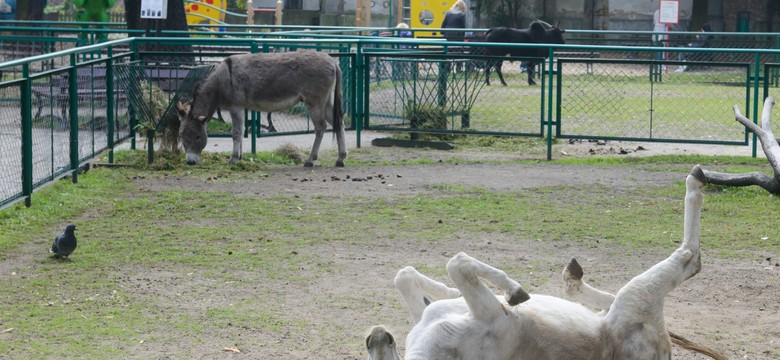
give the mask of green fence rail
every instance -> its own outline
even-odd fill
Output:
[[[748,116],[757,112],[760,99],[776,90],[778,65],[769,61],[780,54],[780,50],[753,48],[702,48],[566,44],[547,46],[553,55],[542,62],[536,86],[528,86],[518,63],[532,59],[483,57],[485,43],[448,43],[432,39],[423,40],[359,36],[356,28],[302,32],[292,29],[256,37],[196,37],[130,38],[65,49],[51,53],[0,63],[4,76],[0,86],[3,104],[0,108],[0,181],[0,208],[23,199],[29,204],[33,190],[66,174],[77,182],[79,167],[107,150],[110,162],[115,144],[128,140],[134,145],[138,109],[131,99],[144,89],[120,84],[134,77],[122,74],[122,67],[135,66],[174,99],[183,79],[178,69],[214,65],[231,53],[294,51],[308,48],[328,52],[341,60],[345,116],[359,142],[362,129],[410,133],[507,135],[548,137],[548,158],[552,157],[552,138],[654,141],[750,145],[750,135],[732,119],[731,106],[738,104]],[[268,114],[247,113],[246,134],[252,141],[252,152],[259,137],[312,132],[305,109],[298,107],[270,115],[276,132],[269,132]],[[484,85],[485,65],[503,59],[503,70],[509,86]],[[209,130],[211,136],[223,136],[231,131],[223,127]],[[532,47],[524,44],[489,44],[495,47]]]

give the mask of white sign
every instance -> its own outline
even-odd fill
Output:
[[[679,1],[673,0],[660,0],[660,14],[659,23],[664,24],[678,24],[679,20]]]
[[[141,11],[140,18],[147,19],[167,19],[167,0],[141,0]]]

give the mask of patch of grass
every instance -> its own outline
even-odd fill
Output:
[[[126,169],[95,169],[79,177],[78,185],[62,181],[36,192],[32,209],[15,206],[0,212],[0,255],[10,268],[0,276],[6,290],[0,293],[0,329],[15,329],[1,336],[0,353],[26,358],[54,357],[122,358],[174,341],[182,348],[193,348],[205,337],[217,333],[243,346],[248,341],[235,335],[254,331],[282,331],[294,338],[305,338],[313,326],[320,331],[323,326],[285,315],[284,304],[265,302],[260,294],[285,291],[273,285],[305,286],[340,271],[340,262],[320,255],[321,248],[371,244],[380,237],[425,247],[431,242],[445,243],[454,236],[479,239],[498,238],[514,241],[575,242],[594,247],[621,245],[639,248],[675,248],[682,237],[683,182],[668,186],[619,190],[601,185],[545,186],[509,193],[442,183],[428,187],[435,194],[378,197],[320,194],[313,196],[280,195],[266,198],[236,195],[230,192],[181,189],[166,190],[139,188],[135,183],[140,177],[152,182],[151,170],[139,164]],[[778,207],[779,198],[757,188],[727,188],[707,187],[702,228],[702,244],[709,254],[739,257],[780,252],[780,223],[771,220],[756,228],[756,221],[745,221],[745,214],[763,214]],[[210,155],[199,166],[178,166],[154,177],[174,176],[189,179],[221,174],[239,183],[268,164],[246,169],[230,167],[226,156]],[[55,261],[46,252],[52,237],[70,221],[78,224],[79,247],[70,261]],[[496,264],[511,272],[546,271],[542,264],[531,261],[520,264]],[[420,266],[420,271],[443,279],[446,274],[443,266]],[[733,162],[736,170],[753,164],[740,158],[721,158],[721,163]],[[132,151],[116,155],[126,161],[136,156]],[[323,301],[335,299],[327,292],[316,295]],[[532,287],[554,278],[541,277]],[[353,300],[335,297],[347,305]],[[658,162],[658,167],[678,165]]]
[[[524,153],[533,152],[540,152],[545,149],[546,144],[546,140],[538,138],[522,137],[479,136],[467,136],[458,138],[455,142],[461,148],[471,150],[477,150],[487,148],[495,151],[510,152],[520,152]]]

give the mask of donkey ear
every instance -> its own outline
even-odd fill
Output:
[[[189,106],[179,101],[179,102],[176,103],[176,107],[179,113],[183,115],[186,114],[189,109]]]
[[[196,118],[199,122],[204,123],[207,121],[207,117],[202,115]]]

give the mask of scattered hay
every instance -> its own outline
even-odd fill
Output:
[[[300,149],[296,146],[291,143],[285,143],[273,151],[276,154],[292,161],[293,163],[298,164],[302,163],[304,160],[304,156]]]

